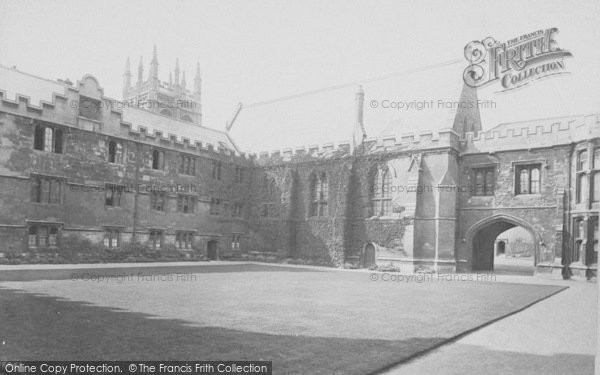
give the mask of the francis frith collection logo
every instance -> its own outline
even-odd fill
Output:
[[[512,39],[502,44],[491,37],[486,38],[481,41],[473,41],[466,45],[464,52],[465,57],[470,64],[463,73],[464,82],[470,87],[479,87],[499,81],[503,92],[521,87],[541,78],[568,73],[566,69],[564,58],[573,56],[570,51],[559,48],[556,40],[557,28],[551,28],[544,30],[539,30]]]

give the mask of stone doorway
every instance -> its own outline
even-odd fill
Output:
[[[213,260],[217,260],[218,258],[218,241],[216,240],[209,240],[207,243],[207,255],[208,259]]]
[[[363,252],[364,252],[363,257],[364,268],[368,268],[375,265],[376,263],[376,249],[374,244],[373,243],[369,243],[365,245]]]

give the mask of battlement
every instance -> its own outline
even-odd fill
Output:
[[[456,149],[463,153],[493,152],[506,151],[513,149],[529,149],[570,143],[595,137],[600,137],[600,114],[588,114],[500,124],[492,129],[478,133],[468,132],[462,137],[452,129],[429,130],[416,133],[404,133],[398,137],[394,136],[374,137],[364,139],[365,154],[374,154],[386,152],[394,152],[435,149],[449,147]],[[350,141],[304,146],[248,154],[251,158],[256,158],[261,162],[278,162],[297,161],[315,159],[330,159],[351,156],[351,151]]]
[[[398,137],[393,136],[373,137],[365,139],[364,143],[364,154],[374,154],[386,152],[393,152],[410,151],[418,149],[422,150],[443,148],[450,147],[458,148],[459,144],[459,135],[450,128],[433,131],[424,131],[417,133],[405,133]],[[250,154],[251,157],[256,158],[261,162],[283,162],[295,160],[326,159],[332,159],[352,156],[352,149],[350,141],[341,141],[317,145],[300,146],[286,149],[260,152]]]
[[[179,148],[183,148],[193,152],[212,152],[224,155],[238,157],[245,160],[250,160],[251,158],[248,154],[229,149],[218,144],[218,142],[204,142],[179,135],[171,133],[167,133],[157,130],[153,130],[141,125],[135,125],[130,122],[124,121],[120,121],[120,126],[126,129],[128,133],[138,140],[142,138],[147,142],[154,142],[162,146]]]
[[[462,153],[507,151],[513,149],[530,149],[571,143],[595,137],[600,137],[600,114],[588,114],[563,117],[540,119],[535,120],[501,124],[487,131],[483,131],[478,134],[467,132],[461,140]]]
[[[213,153],[250,160],[248,156],[237,148],[229,136],[225,132],[163,116],[141,109],[131,109],[129,113],[138,112],[148,121],[127,121],[127,108],[123,109],[111,104],[118,102],[105,96],[95,77],[86,75],[74,86],[34,76],[13,69],[4,68],[2,75],[16,75],[12,80],[26,88],[32,87],[32,95],[26,95],[10,89],[10,98],[7,90],[0,88],[0,111],[19,116],[23,116],[79,129],[156,144],[162,147],[184,149],[189,152]],[[82,117],[79,112],[80,96],[97,100],[100,105],[101,117],[97,119]]]

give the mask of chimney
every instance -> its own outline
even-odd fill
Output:
[[[364,128],[363,118],[364,108],[364,91],[361,85],[355,95],[355,122],[352,137],[352,152],[357,147],[359,147],[363,142],[367,135]]]

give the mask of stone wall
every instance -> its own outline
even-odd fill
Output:
[[[220,252],[223,256],[231,252],[230,242],[232,233],[243,233],[240,250],[248,248],[246,219],[250,214],[247,206],[241,218],[232,218],[231,207],[236,202],[245,203],[248,199],[249,177],[241,183],[234,183],[234,172],[236,165],[248,170],[249,161],[238,156],[214,152],[190,153],[176,147],[173,143],[157,141],[153,139],[130,139],[88,131],[68,126],[52,124],[63,131],[63,153],[39,151],[33,147],[35,125],[51,124],[40,120],[0,112],[0,179],[2,187],[0,191],[0,240],[4,245],[2,251],[25,251],[27,247],[26,229],[29,222],[42,222],[59,223],[62,236],[77,235],[88,238],[94,242],[101,243],[104,235],[104,227],[117,227],[122,229],[122,242],[129,241],[135,232],[138,241],[146,242],[150,228],[164,230],[164,246],[174,247],[176,231],[190,231],[196,234],[196,247],[204,252],[206,238],[219,239]],[[62,180],[59,204],[48,204],[31,202],[32,180],[34,175],[53,176]],[[105,206],[105,184],[116,184],[125,186],[120,207]],[[110,138],[121,142],[125,151],[123,163],[108,163],[107,158],[107,146]],[[177,212],[177,193],[191,194],[198,200],[193,214]],[[196,176],[179,174],[179,159],[182,152],[196,159]],[[150,209],[150,192],[157,189],[166,190],[167,200],[164,212]],[[165,156],[165,170],[154,170],[149,167],[153,149],[160,149]],[[221,215],[209,215],[209,204],[212,197],[222,198]],[[222,166],[220,181],[211,177],[213,160],[221,162]]]

